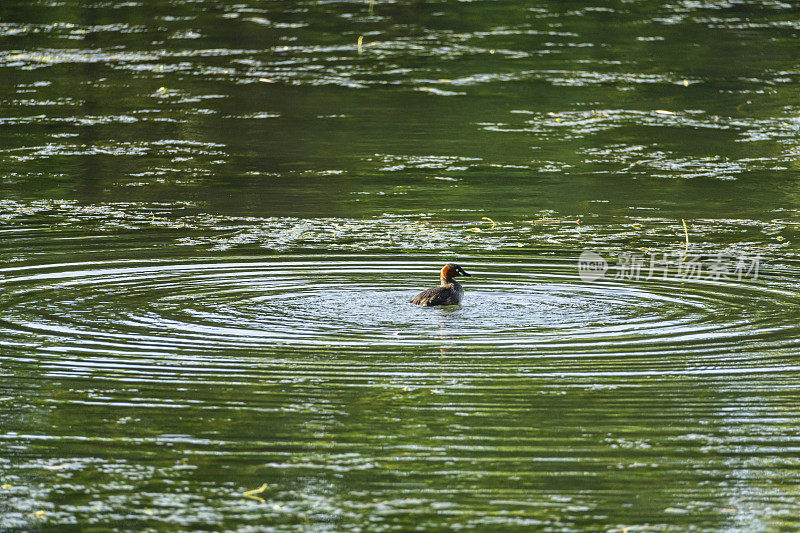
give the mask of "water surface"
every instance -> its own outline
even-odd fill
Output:
[[[78,2],[4,1],[0,7],[0,456],[0,530],[326,530],[769,531],[797,529],[800,273],[795,244],[798,225],[798,9],[783,2],[325,2]],[[462,307],[426,310],[407,303],[450,260],[472,273]],[[610,261],[607,275],[593,282],[582,277],[577,258],[589,248]],[[657,275],[632,275],[623,268],[630,255],[662,261]],[[713,277],[707,267],[719,257],[730,271]],[[707,266],[702,276],[685,275],[693,258]],[[737,276],[737,260],[760,268]]]

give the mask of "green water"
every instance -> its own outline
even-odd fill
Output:
[[[350,1],[4,1],[0,10],[0,531],[330,531],[487,530],[582,531],[788,531],[800,528],[800,321],[800,268],[796,245],[800,213],[800,61],[797,54],[800,10],[788,2],[676,2]],[[408,303],[451,260],[471,273],[461,307],[426,310]],[[589,249],[607,261],[605,275],[590,280],[578,258]]]

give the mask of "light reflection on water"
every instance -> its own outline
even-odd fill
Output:
[[[795,255],[798,220],[796,9],[782,2],[581,3],[317,1],[287,2],[32,2],[0,1],[0,216],[0,529],[293,530],[525,529],[546,530],[796,530],[797,518],[798,264]],[[760,277],[746,280],[626,279],[580,280],[576,262],[584,248],[613,259],[623,253],[762,255]],[[471,271],[464,306],[444,309],[415,308],[407,300],[435,282],[442,263],[455,260]]]
[[[106,524],[161,523],[194,527],[224,519],[246,523],[257,518],[271,524],[355,526],[366,513],[399,528],[411,513],[442,524],[438,509],[449,508],[447,523],[511,526],[563,522],[576,528],[595,513],[661,517],[665,524],[690,524],[684,515],[702,512],[722,518],[738,509],[739,486],[751,490],[750,475],[779,480],[795,461],[776,453],[793,431],[784,423],[795,415],[784,394],[795,387],[797,328],[792,311],[797,295],[769,283],[689,283],[684,280],[581,282],[573,258],[537,256],[505,261],[463,258],[474,276],[466,280],[467,300],[458,308],[420,308],[407,299],[437,276],[439,262],[384,256],[304,257],[293,253],[290,258],[90,263],[41,265],[3,269],[3,366],[15,378],[14,393],[3,398],[5,416],[29,429],[0,434],[11,461],[2,464],[10,502],[4,525],[22,524],[31,518],[16,509],[45,510],[53,524],[98,517]],[[676,474],[699,485],[694,491],[677,493],[652,481]],[[778,506],[792,497],[779,490],[758,496]],[[262,501],[241,494],[266,482]],[[637,502],[630,488],[648,492],[648,502]],[[715,486],[700,483],[708,475],[720,479]],[[707,508],[710,497],[728,509]],[[25,379],[34,363],[38,379]]]

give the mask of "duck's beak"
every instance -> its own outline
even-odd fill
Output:
[[[471,277],[471,275],[462,269],[459,269],[459,273],[464,276],[469,277]]]

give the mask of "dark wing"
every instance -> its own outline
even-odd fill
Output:
[[[434,287],[421,292],[411,300],[411,303],[425,306],[446,305],[450,295],[450,291],[443,287]]]

